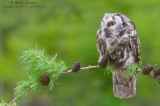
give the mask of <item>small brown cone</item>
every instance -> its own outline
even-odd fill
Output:
[[[46,73],[46,74],[43,75],[41,81],[42,85],[47,86],[49,84],[50,80],[50,75]]]
[[[72,67],[72,72],[78,72],[80,70],[81,66],[81,62],[76,62]]]
[[[108,59],[107,56],[103,56],[101,60],[98,62],[100,63],[98,63],[100,68],[105,68],[107,63],[108,63]]]
[[[155,76],[160,76],[160,67],[159,67],[155,69],[154,72],[154,76],[157,77]]]
[[[142,69],[142,73],[146,75],[148,74],[153,70],[154,66],[155,65],[149,64],[151,65],[148,65]]]

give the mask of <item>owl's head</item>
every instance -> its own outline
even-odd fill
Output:
[[[106,13],[103,18],[102,22],[101,23],[101,30],[102,30],[108,34],[108,36],[114,36],[119,34],[123,31],[131,31],[135,30],[135,26],[133,22],[126,16],[122,14],[118,13],[112,13],[114,14],[108,13]]]

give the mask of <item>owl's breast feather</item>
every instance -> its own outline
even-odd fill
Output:
[[[108,38],[106,40],[106,48],[108,55],[110,63],[114,64],[120,67],[121,66],[129,64],[130,64],[134,63],[130,60],[133,60],[129,57],[133,57],[132,56],[131,50],[128,43],[128,39]]]

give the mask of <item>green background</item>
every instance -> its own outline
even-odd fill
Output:
[[[34,1],[38,4],[47,7],[31,8],[33,7],[24,8],[4,7],[9,5],[14,6],[10,3],[17,0],[0,0],[0,99],[2,96],[5,101],[10,102],[14,97],[14,92],[13,88],[16,87],[16,83],[27,78],[24,70],[23,65],[19,59],[23,50],[26,50],[27,47],[33,47],[37,44],[40,49],[45,49],[49,55],[54,55],[58,52],[58,57],[65,61],[69,69],[75,62],[80,61],[82,62],[82,66],[97,65],[99,54],[96,47],[96,33],[100,26],[100,23],[105,13],[122,13],[129,17],[135,23],[138,35],[141,42],[141,57],[142,65],[151,64],[155,64],[160,65],[160,15],[160,0],[86,0],[45,0],[27,0],[30,1]],[[104,69],[91,69],[93,70],[79,71],[81,72],[62,75],[57,81],[54,90],[50,91],[48,87],[42,87],[41,92],[34,94],[30,93],[21,100],[21,105],[27,105],[25,106],[34,105],[45,104],[53,106],[125,106],[143,106],[141,105],[150,106],[160,106],[160,91],[159,93],[160,86],[156,81],[139,73],[137,80],[137,93],[135,97],[128,99],[121,99],[114,97],[112,89],[112,77],[111,73],[107,74]]]

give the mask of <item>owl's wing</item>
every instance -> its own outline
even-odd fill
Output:
[[[99,29],[97,32],[97,49],[99,53],[101,50],[102,45],[100,41],[100,38],[101,34],[100,36],[101,32]]]
[[[130,39],[130,44],[133,56],[134,56],[135,62],[137,64],[139,64],[140,58],[140,43],[139,39],[137,35],[133,35],[135,36],[131,36]]]
[[[105,55],[107,51],[106,50],[106,38],[104,37],[102,37],[100,28],[97,32],[97,49],[99,53],[100,51],[101,56]]]

